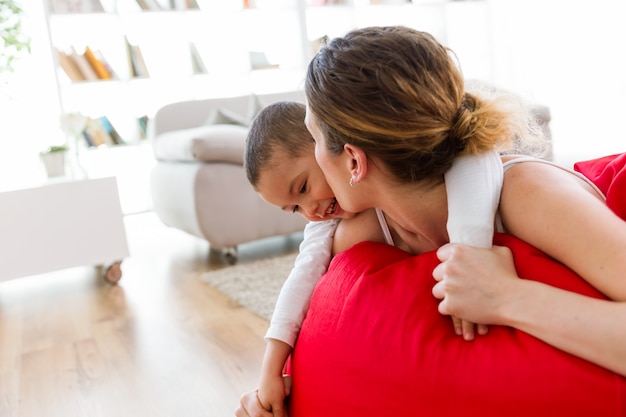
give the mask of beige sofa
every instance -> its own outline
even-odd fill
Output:
[[[150,136],[157,162],[151,174],[151,192],[154,211],[164,224],[174,227],[208,241],[211,249],[223,251],[230,261],[236,260],[236,249],[238,245],[264,238],[301,232],[307,222],[300,216],[284,212],[262,200],[248,182],[243,167],[243,153],[250,122],[262,107],[275,102],[285,100],[304,101],[304,94],[300,90],[284,93],[186,101],[167,105],[158,110],[150,125]]]

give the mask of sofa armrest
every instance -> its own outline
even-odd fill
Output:
[[[228,162],[242,165],[246,139],[249,129],[244,126],[225,124],[217,124],[166,132],[153,138],[154,155],[157,160],[166,161],[197,162]]]

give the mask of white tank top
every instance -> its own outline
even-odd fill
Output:
[[[505,172],[516,164],[526,162],[541,162],[558,168],[579,178],[591,186],[602,199],[606,202],[606,198],[600,189],[589,179],[580,173],[572,169],[561,166],[551,161],[536,158],[527,156],[516,158],[503,163],[504,172]],[[496,215],[496,231],[500,233],[507,233],[503,225],[499,212]]]

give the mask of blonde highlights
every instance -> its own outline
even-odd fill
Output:
[[[347,142],[363,148],[369,156],[384,163],[388,170],[401,181],[414,181],[439,177],[448,170],[456,156],[466,153],[479,153],[494,149],[503,151],[511,148],[513,144],[536,133],[524,104],[518,97],[496,91],[471,91],[465,87],[465,81],[452,51],[442,45],[430,34],[400,26],[357,29],[321,48],[308,67],[305,89],[310,109],[316,116],[330,152],[338,153]]]

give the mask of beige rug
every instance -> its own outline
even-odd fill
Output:
[[[244,307],[267,320],[271,318],[276,300],[282,286],[293,266],[297,253],[292,253],[286,255],[243,263],[217,270],[204,273],[201,279]]]

